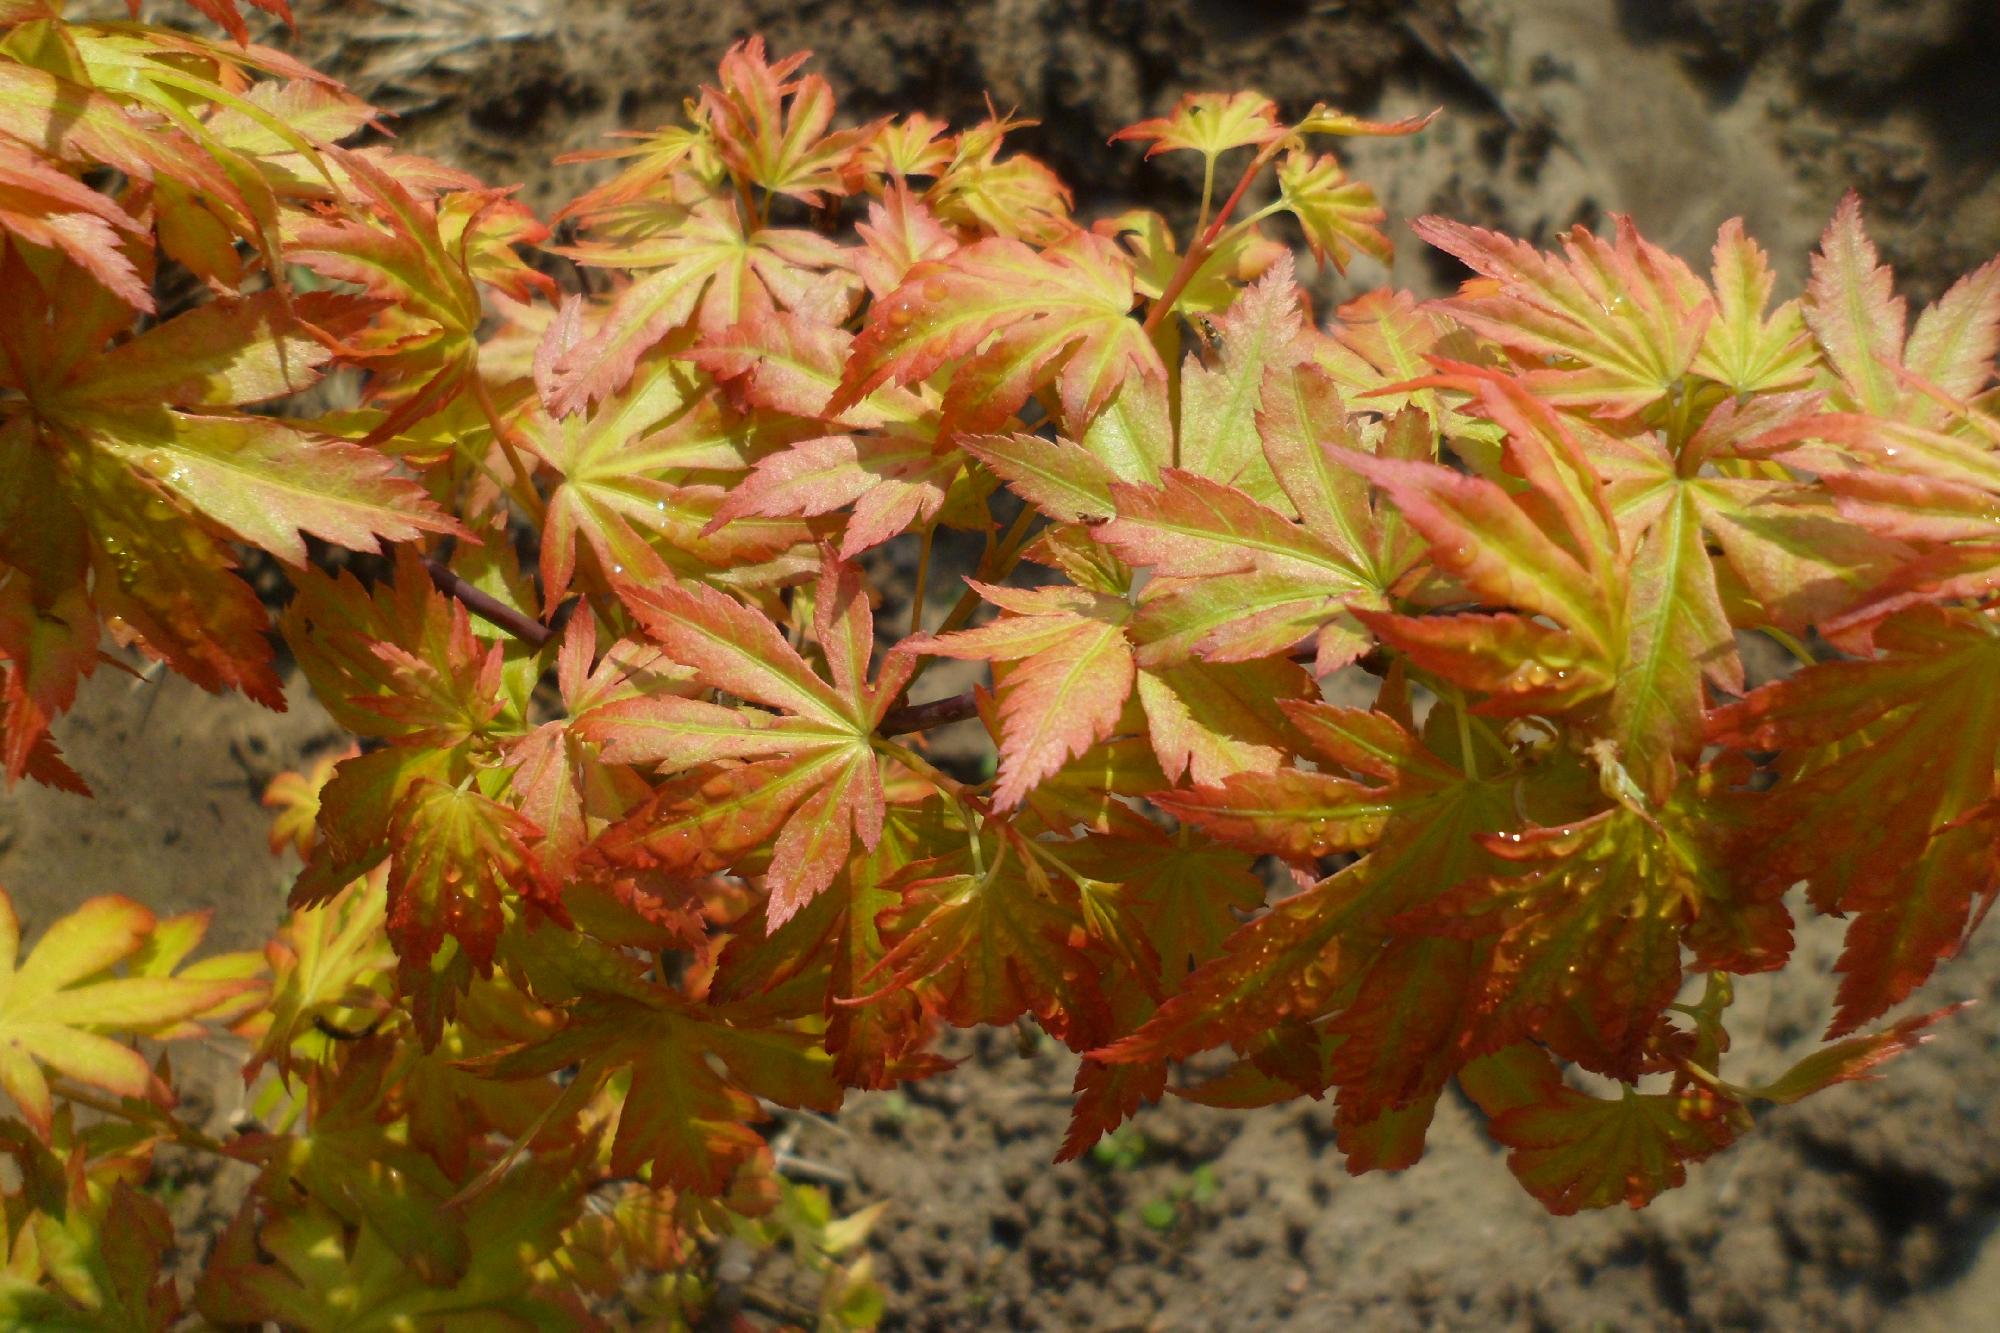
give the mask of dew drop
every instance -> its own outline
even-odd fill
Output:
[[[625,567],[622,564],[614,563],[611,572],[615,575],[623,575]]]
[[[947,286],[941,279],[934,278],[925,282],[923,289],[924,296],[931,301],[942,301],[948,296],[949,290]]]
[[[893,327],[904,328],[912,322],[913,314],[905,307],[896,307],[889,312],[888,321]]]

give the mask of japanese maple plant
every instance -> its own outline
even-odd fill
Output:
[[[622,1307],[691,1319],[713,1288],[687,1275],[716,1236],[787,1203],[760,1120],[940,1073],[942,1028],[1032,1023],[1081,1056],[1066,1159],[1166,1092],[1227,1108],[1322,1097],[1352,1171],[1409,1167],[1445,1089],[1463,1089],[1524,1186],[1554,1212],[1646,1202],[1748,1128],[1755,1103],[1795,1101],[1913,1044],[1932,1015],[1881,1024],[1958,945],[1994,892],[2000,700],[2000,265],[1982,267],[1907,324],[1850,197],[1828,227],[1803,297],[1774,307],[1768,259],[1732,221],[1704,277],[1618,220],[1609,239],[1578,227],[1553,252],[1435,217],[1414,230],[1474,274],[1447,300],[1366,291],[1316,318],[1288,242],[1333,268],[1390,251],[1374,194],[1345,175],[1328,140],[1418,131],[1318,107],[1291,121],[1257,93],[1201,94],[1117,137],[1201,161],[1203,200],[1187,236],[1148,211],[1082,222],[1049,169],[1004,147],[1007,117],[956,132],[919,113],[836,130],[829,84],[742,42],[676,125],[623,139],[549,230],[507,192],[396,149],[360,99],[250,35],[235,0],[191,0],[230,35],[64,18],[61,0],[0,1],[0,751],[8,775],[84,791],[49,732],[92,670],[145,655],[200,684],[284,706],[263,603],[234,570],[246,545],[285,565],[294,592],[277,625],[318,700],[360,746],[273,789],[277,832],[306,856],[288,916],[259,955],[196,955],[204,921],[98,896],[22,947],[14,911],[0,910],[0,1083],[8,1097],[0,1308],[45,1327],[170,1328],[186,1317],[313,1328],[594,1327]],[[1731,978],[1784,965],[1797,909],[1849,918],[1829,1044],[1773,1083],[1731,1078]],[[147,1174],[164,1145],[251,1163],[258,1178],[191,1286]],[[256,1103],[254,1127],[220,1135],[173,1113],[171,1043],[234,1033]],[[985,544],[956,604],[932,614],[941,527]],[[925,734],[960,723],[991,735],[996,764],[947,764]],[[830,1260],[820,1322],[866,1322],[855,1269]],[[313,558],[305,539],[392,554],[367,582]],[[991,685],[960,696],[925,680],[940,659],[989,663]],[[1791,667],[1746,690],[1745,636],[1780,645]],[[896,561],[916,572],[891,629],[873,611]]]

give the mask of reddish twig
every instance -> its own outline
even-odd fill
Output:
[[[885,737],[923,731],[962,721],[978,714],[974,691],[967,692],[919,704],[906,704],[890,710],[877,727],[877,732]]]
[[[471,612],[536,649],[544,647],[555,634],[551,628],[477,588],[434,559],[427,559],[424,563],[433,583],[443,594],[460,602]]]

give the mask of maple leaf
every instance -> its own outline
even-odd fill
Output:
[[[966,581],[986,602],[1012,613],[981,627],[913,642],[913,651],[963,659],[1017,663],[997,679],[1002,732],[999,780],[993,795],[995,809],[1016,808],[1034,787],[1115,730],[1137,675],[1132,651],[1124,635],[1130,607],[1123,597],[1076,587],[1014,589]]]
[[[1819,476],[1840,516],[1876,538],[1902,560],[1878,559],[1856,568],[1842,590],[1861,594],[1843,612],[1820,621],[1829,640],[1865,652],[1873,626],[1884,617],[1915,604],[1986,596],[2000,579],[2000,542],[1993,519],[1995,494],[2000,494],[2000,457],[1988,442],[1868,415],[1839,413],[1804,419],[1770,433],[1762,442],[1778,447],[1810,440],[1832,441],[1847,458],[1826,466]],[[1798,454],[1785,454],[1786,460],[1825,454],[1810,444]]]
[[[1310,346],[1302,300],[1290,254],[1279,257],[1257,282],[1237,296],[1209,325],[1221,349],[1207,361],[1190,355],[1182,367],[1176,466],[1242,489],[1254,499],[1283,507],[1286,502],[1263,444],[1258,419],[1268,387],[1274,399],[1286,392],[1285,373],[1306,359]]]
[[[1387,216],[1370,185],[1350,179],[1335,156],[1293,150],[1280,161],[1277,174],[1282,205],[1298,220],[1314,257],[1332,264],[1336,272],[1344,273],[1357,250],[1387,265],[1393,257],[1393,245],[1377,226]]]
[[[1335,318],[1319,336],[1308,339],[1306,349],[1313,364],[1323,371],[1353,410],[1367,409],[1392,416],[1408,406],[1420,407],[1435,431],[1463,444],[1482,434],[1482,423],[1460,413],[1442,395],[1422,382],[1433,370],[1432,356],[1445,356],[1464,363],[1479,359],[1470,336],[1433,303],[1420,303],[1406,291],[1377,291],[1363,294],[1337,308]]]
[[[1382,714],[1324,704],[1286,702],[1285,714],[1318,757],[1388,783],[1370,784],[1330,772],[1295,769],[1232,774],[1217,785],[1154,793],[1153,801],[1177,817],[1234,846],[1300,861],[1368,848],[1381,838],[1391,817],[1409,801],[1411,790],[1423,793],[1455,776],[1447,766],[1421,749],[1394,720]]]
[[[1181,468],[1165,468],[1156,487],[1109,484],[1115,519],[1094,529],[1095,536],[1130,563],[1152,569],[1133,628],[1142,666],[1173,664],[1194,655],[1213,662],[1241,661],[1287,651],[1302,638],[1317,641],[1317,671],[1322,675],[1357,657],[1369,645],[1350,611],[1388,608],[1384,594],[1421,554],[1393,517],[1376,515],[1366,483],[1344,460],[1364,446],[1358,419],[1350,419],[1328,376],[1304,359],[1307,350],[1289,260],[1283,260],[1219,321],[1225,352],[1217,370],[1191,362],[1182,373]],[[1413,415],[1383,433],[1381,447],[1393,454],[1431,457],[1433,439]]]
[[[801,50],[774,63],[767,61],[762,37],[753,36],[729,48],[719,64],[719,87],[704,87],[699,111],[714,137],[718,157],[738,177],[772,193],[788,195],[817,207],[827,193],[848,194],[846,175],[859,146],[873,134],[874,126],[826,133],[834,112],[832,88],[817,74],[785,82],[812,54]]]
[[[244,1068],[251,1077],[268,1061],[275,1061],[282,1072],[290,1074],[304,1042],[332,1043],[316,1025],[325,1020],[340,1032],[354,1031],[378,1017],[387,1003],[388,980],[395,958],[384,933],[387,905],[385,873],[378,872],[353,883],[325,904],[294,910],[263,950],[271,973],[268,1009],[251,1024],[257,1043]]]
[[[161,1273],[163,1258],[173,1250],[176,1232],[165,1207],[122,1179],[85,1186],[79,1181],[61,1214],[31,1211],[19,1234],[12,1274],[0,1296],[0,1314],[16,1322],[16,1327],[142,1333],[171,1327],[183,1314],[174,1277]],[[21,1259],[46,1265],[45,1279],[55,1290],[20,1281]]]
[[[1909,376],[1960,400],[1978,392],[1991,377],[1994,352],[2000,345],[2000,259],[1958,281],[1937,303],[1924,311],[1905,341],[1908,305],[1892,291],[1893,276],[1864,230],[1858,196],[1851,191],[1842,199],[1814,257],[1803,314],[1838,382],[1836,405],[1919,426],[1940,427],[1952,410],[1908,381]]]
[[[1765,312],[1775,281],[1765,253],[1746,235],[1740,217],[1723,223],[1712,251],[1712,284],[1716,300],[1715,317],[1709,325],[1693,369],[1741,394],[1767,392],[1798,387],[1812,378],[1811,345],[1797,299],[1788,301],[1767,317]]]
[[[875,994],[848,1002],[862,1005],[905,988],[914,989],[928,1009],[958,1026],[1009,1024],[1030,1011],[1051,1034],[1075,1050],[1087,1049],[1105,1038],[1110,1018],[1098,981],[1100,963],[1077,944],[1082,925],[1074,884],[1066,876],[1050,874],[1018,834],[998,824],[970,835],[968,847],[943,857],[913,863],[888,886],[900,890],[903,901],[880,920],[891,946],[872,971],[881,982]]]
[[[1267,658],[1241,662],[1190,661],[1171,666],[1141,667],[1136,685],[1162,775],[1175,782],[1185,773],[1197,784],[1212,785],[1231,773],[1275,770],[1283,761],[1289,739],[1282,708],[1285,701],[1305,699],[1317,694],[1311,674],[1289,660]]]
[[[1166,375],[1158,353],[1131,314],[1136,299],[1130,263],[1108,239],[1077,232],[1040,253],[1022,242],[999,236],[962,248],[948,257],[915,265],[896,292],[872,305],[866,327],[855,343],[839,390],[828,407],[838,414],[887,382],[908,386],[956,362],[942,405],[941,437],[1000,428],[1041,385],[1053,381],[1066,421],[1080,425],[1102,408],[1123,379]]]
[[[1290,258],[1290,249],[1254,228],[1225,230],[1175,299],[1174,309],[1185,314],[1216,314],[1228,310],[1240,295],[1243,283],[1256,279]],[[1175,280],[1184,260],[1167,219],[1155,211],[1136,209],[1093,223],[1092,231],[1118,239],[1131,254],[1135,268],[1135,288],[1148,300],[1158,300]]]
[[[941,801],[931,800],[920,806],[891,805],[885,820],[883,839],[873,851],[854,855],[835,882],[776,930],[766,932],[758,921],[745,922],[719,959],[709,997],[724,1004],[776,1006],[780,1016],[823,1015],[835,1079],[847,1087],[883,1088],[942,1069],[944,1061],[924,1051],[933,1031],[913,990],[874,993],[864,1005],[847,1003],[875,989],[870,978],[888,949],[877,920],[902,900],[892,881],[905,866],[937,853],[941,838],[961,843],[965,832],[949,818]]]
[[[1468,282],[1446,309],[1474,330],[1528,356],[1557,358],[1552,368],[1523,371],[1522,381],[1551,402],[1589,408],[1607,417],[1637,414],[1663,399],[1694,363],[1714,311],[1713,298],[1685,264],[1640,237],[1629,218],[1618,215],[1615,241],[1608,244],[1580,225],[1563,237],[1564,255],[1559,258],[1492,232],[1438,218],[1422,218],[1412,225],[1418,236],[1462,261],[1482,277]]]
[[[1458,574],[1472,589],[1570,625],[1593,624],[1582,652],[1569,651],[1541,625],[1505,615],[1451,625],[1399,625],[1387,633],[1425,645],[1425,659],[1443,665],[1445,644],[1486,627],[1493,638],[1475,652],[1491,651],[1504,662],[1512,648],[1530,660],[1499,681],[1479,681],[1479,688],[1562,688],[1566,674],[1580,675],[1575,699],[1602,687],[1607,666],[1613,673],[1610,724],[1625,762],[1656,799],[1675,784],[1674,761],[1700,749],[1703,676],[1740,693],[1742,678],[1731,629],[1704,540],[1704,527],[1722,527],[1746,506],[1725,482],[1687,482],[1682,467],[1644,434],[1614,440],[1582,421],[1568,422],[1512,378],[1467,369],[1450,382],[1473,393],[1478,412],[1504,430],[1507,462],[1541,491],[1556,517],[1516,530],[1524,541],[1540,530],[1598,567],[1589,578],[1575,565],[1545,564],[1541,586],[1531,590],[1522,582],[1535,558],[1525,545],[1507,572],[1470,567]],[[1423,507],[1408,514],[1446,565],[1498,514],[1496,494],[1477,483],[1463,487],[1459,523]],[[1574,579],[1577,600],[1569,601],[1548,585]],[[1618,487],[1598,488],[1600,474],[1618,476]],[[1629,568],[1617,570],[1616,558],[1629,550]],[[1460,543],[1446,557],[1439,544],[1450,539]],[[1472,503],[1484,507],[1487,518],[1472,518]],[[1505,542],[1489,537],[1489,557]]]
[[[1509,1166],[1520,1182],[1554,1214],[1562,1215],[1624,1203],[1639,1209],[1665,1190],[1686,1183],[1686,1164],[1713,1155],[1733,1142],[1743,1123],[1739,1106],[1704,1089],[1642,1094],[1627,1084],[1616,1098],[1599,1098],[1565,1086],[1553,1062],[1533,1047],[1512,1047],[1466,1069],[1462,1083],[1488,1116],[1488,1133],[1510,1149]]]
[[[645,361],[626,387],[585,412],[557,418],[531,399],[516,418],[520,440],[560,478],[548,497],[541,553],[543,606],[551,611],[569,591],[579,555],[586,551],[595,564],[591,577],[638,584],[758,564],[789,550],[808,535],[800,524],[744,523],[715,539],[711,516],[726,499],[713,487],[689,483],[696,478],[735,471],[748,465],[752,448],[750,424],[722,405],[703,376],[679,362],[662,357]]]
[[[649,1165],[653,1184],[712,1195],[723,1193],[738,1170],[769,1152],[763,1138],[750,1126],[766,1118],[756,1098],[826,1112],[839,1108],[843,1094],[829,1076],[829,1060],[816,1038],[801,1033],[733,1024],[727,1006],[688,1006],[660,993],[644,998],[594,992],[569,1007],[569,1026],[549,1039],[467,1063],[483,1077],[506,1080],[544,1076],[568,1065],[578,1065],[576,1104],[620,1069],[630,1070],[631,1086],[624,1096],[610,1151],[611,1171],[628,1176]]]
[[[556,684],[568,718],[551,720],[503,743],[503,763],[511,768],[510,795],[522,814],[542,831],[537,854],[552,882],[573,881],[594,840],[633,807],[652,795],[652,789],[628,768],[604,762],[594,746],[575,733],[575,723],[606,704],[650,690],[694,692],[685,670],[667,661],[657,649],[635,638],[610,643],[600,656],[596,617],[586,602],[575,610],[556,648]]]
[[[708,531],[725,530],[745,517],[815,517],[850,507],[839,552],[846,560],[938,515],[961,468],[960,458],[940,440],[935,396],[884,385],[839,414],[829,409],[853,340],[845,331],[783,314],[754,319],[709,340],[688,355],[742,395],[746,406],[816,420],[832,433],[809,436],[761,459],[718,508]]]
[[[1079,1159],[1107,1134],[1135,1114],[1144,1105],[1157,1101],[1165,1093],[1167,1073],[1165,1063],[1108,1065],[1087,1058],[1080,1064],[1072,1089],[1076,1099],[1068,1129],[1054,1160],[1059,1164]]]
[[[153,313],[155,305],[151,290],[123,248],[125,239],[143,236],[144,227],[115,200],[51,166],[41,155],[12,140],[0,144],[0,227],[28,245],[56,247],[116,295],[140,312]]]
[[[979,436],[962,439],[959,448],[988,467],[1018,495],[1059,523],[1086,523],[1108,519],[1116,512],[1110,486],[1116,475],[1093,452],[1076,443],[1062,438],[1048,439],[1019,433],[1006,436]]]
[[[768,619],[719,592],[697,585],[625,590],[626,603],[669,656],[691,668],[698,682],[778,714],[659,694],[598,707],[578,728],[579,734],[602,745],[610,762],[654,764],[673,772],[730,760],[765,760],[747,809],[735,809],[734,818],[769,820],[785,816],[767,876],[770,925],[776,928],[831,882],[847,858],[853,837],[872,850],[881,835],[883,812],[881,772],[870,736],[908,678],[913,660],[905,653],[890,654],[875,685],[866,682],[874,623],[856,570],[827,557],[815,597],[815,630],[835,683],[817,676]],[[713,811],[697,815],[693,833],[717,820]]]
[[[0,650],[22,667],[9,677],[8,770],[17,777],[50,717],[73,697],[76,679],[93,664],[98,619],[113,624],[209,690],[238,685],[269,706],[283,707],[254,594],[236,579],[224,536],[235,535],[297,565],[305,559],[302,531],[357,546],[456,529],[385,456],[236,408],[298,391],[315,383],[329,354],[300,324],[300,316],[340,327],[357,309],[337,296],[288,300],[271,293],[198,307],[106,349],[102,343],[129,323],[130,313],[76,268],[63,265],[45,287],[11,248],[1,270],[16,279],[0,338],[9,355],[1,381],[19,396],[0,424],[0,473],[14,490],[8,509],[35,501],[34,521],[13,529],[40,549],[0,541],[0,559],[23,575],[0,598],[0,606],[33,605],[33,625],[0,613]],[[66,311],[50,337],[52,310]]]
[[[1478,1021],[1468,1044],[1489,1050],[1532,1035],[1569,1060],[1614,1077],[1637,1079],[1644,1043],[1683,982],[1682,937],[1709,917],[1743,912],[1747,895],[1728,879],[1726,854],[1684,803],[1675,803],[1653,818],[1620,806],[1571,824],[1483,836],[1486,849],[1514,866],[1514,873],[1466,881],[1398,922],[1404,929],[1493,938],[1473,987]],[[1789,919],[1767,887],[1762,931],[1746,942],[1727,940],[1728,956],[1699,959],[1696,966],[1748,971],[1780,967],[1790,950]]]
[[[503,191],[472,191],[437,202],[420,198],[391,170],[358,152],[331,147],[323,150],[349,179],[366,207],[350,215],[300,223],[287,238],[286,257],[329,279],[351,283],[387,302],[387,313],[350,352],[376,373],[376,393],[392,395],[394,407],[372,435],[384,440],[437,411],[472,384],[478,372],[478,331],[485,315],[475,269],[488,269],[480,276],[493,277],[485,228],[499,227],[501,250],[511,241],[534,241],[546,234],[536,223],[523,229],[520,212]],[[519,265],[508,253],[505,273]]]
[[[418,748],[444,750],[490,732],[507,707],[501,689],[505,648],[479,640],[465,606],[441,595],[414,550],[398,548],[395,577],[367,590],[348,572],[336,579],[305,570],[280,624],[317,696],[343,727],[359,734],[401,741]],[[334,784],[321,791],[322,808],[335,806],[338,775],[381,760],[379,751],[340,764]]]
[[[594,335],[566,351],[556,366],[550,410],[565,416],[619,389],[643,356],[687,324],[712,335],[755,315],[778,310],[799,312],[826,324],[838,324],[852,311],[859,286],[839,245],[813,232],[747,224],[733,198],[704,197],[687,205],[654,206],[663,216],[623,219],[601,239],[588,239],[563,251],[584,265],[649,270],[616,295]]]
[[[1117,131],[1111,142],[1128,141],[1148,143],[1147,158],[1166,151],[1187,150],[1201,153],[1211,160],[1232,148],[1267,144],[1285,133],[1278,121],[1278,108],[1269,98],[1249,90],[1229,94],[1193,93],[1184,95],[1169,116],[1141,121]]]
[[[528,845],[540,832],[517,812],[465,784],[453,786],[421,776],[412,782],[390,817],[387,840],[394,867],[386,926],[407,980],[424,972],[445,935],[455,938],[477,969],[488,970],[503,922],[503,904],[510,889],[561,916],[560,902],[543,882],[543,873]]]
[[[1350,454],[1346,464],[1385,490],[1405,520],[1430,543],[1432,563],[1486,601],[1515,611],[1421,618],[1362,611],[1358,617],[1383,640],[1409,653],[1413,663],[1489,694],[1488,708],[1512,710],[1571,706],[1611,687],[1622,646],[1619,639],[1625,594],[1618,565],[1619,540],[1595,474],[1573,435],[1548,411],[1535,412],[1510,380],[1480,379],[1488,410],[1508,423],[1507,456],[1515,474],[1529,482],[1531,501],[1511,494],[1497,483],[1428,462]]]
[[[899,186],[906,187],[909,176],[935,176],[951,162],[954,148],[947,123],[921,111],[912,111],[892,118],[880,126],[859,151],[860,162],[869,179],[871,192],[887,195]],[[878,191],[873,184],[877,178],[882,178],[882,188]]]
[[[1358,457],[1351,466],[1383,485],[1411,524],[1432,543],[1432,561],[1490,604],[1512,606],[1517,611],[1417,618],[1361,613],[1364,624],[1423,666],[1490,695],[1480,706],[1489,711],[1520,711],[1531,697],[1552,697],[1571,707],[1609,691],[1606,723],[1624,764],[1653,799],[1663,799],[1700,746],[1704,677],[1726,690],[1740,690],[1742,678],[1722,582],[1706,545],[1712,537],[1743,586],[1773,593],[1762,612],[1781,625],[1800,625],[1813,610],[1844,604],[1862,571],[1881,567],[1882,549],[1789,481],[1693,475],[1699,460],[1724,460],[1761,426],[1799,410],[1803,402],[1780,395],[1742,410],[1723,405],[1674,454],[1644,430],[1612,435],[1583,420],[1563,417],[1509,376],[1455,364],[1421,383],[1468,390],[1474,410],[1503,430],[1505,470],[1530,482],[1538,499],[1506,498],[1495,483],[1430,467]]]
[[[1927,1030],[1940,1019],[1957,1014],[1974,1002],[1967,1000],[1932,1012],[1908,1017],[1879,1032],[1831,1043],[1796,1062],[1788,1071],[1766,1084],[1745,1087],[1716,1079],[1708,1080],[1720,1091],[1743,1102],[1757,1100],[1790,1105],[1831,1086],[1847,1081],[1871,1081],[1881,1076],[1874,1072],[1882,1063],[1928,1042],[1935,1034]]]
[[[45,1143],[50,1139],[54,1110],[47,1069],[117,1095],[171,1105],[171,1095],[140,1051],[112,1039],[114,1035],[153,1035],[197,1017],[259,983],[249,979],[176,977],[165,975],[105,976],[112,968],[135,961],[160,923],[151,911],[119,895],[92,898],[50,926],[24,960],[20,956],[20,924],[10,896],[0,890],[0,1083],[35,1134]]]
[[[1234,489],[1190,472],[1168,468],[1158,489],[1113,482],[1110,488],[1117,517],[1093,530],[1096,537],[1130,564],[1152,569],[1134,628],[1142,665],[1167,667],[1195,655],[1213,662],[1248,661],[1288,650],[1303,637],[1316,641],[1320,674],[1352,661],[1368,646],[1349,615],[1356,609],[1387,609],[1377,568],[1378,529],[1364,486],[1322,453],[1304,468],[1285,467],[1284,478],[1299,494],[1309,514],[1333,523],[1304,525]],[[1341,431],[1308,451],[1337,451],[1350,436]]]
[[[941,220],[977,235],[1004,237],[1039,245],[1048,245],[1070,234],[1076,226],[1069,216],[1072,192],[1048,166],[1024,153],[1000,157],[1005,134],[1036,123],[993,114],[989,103],[989,119],[954,136],[949,161],[942,166],[923,198]]]
[[[1913,603],[1982,595],[1994,585],[2000,553],[1992,522],[1992,498],[2000,479],[1991,457],[1997,434],[1989,418],[1971,404],[1991,383],[1994,349],[2000,346],[2000,260],[1965,277],[1919,316],[1905,343],[1906,308],[1861,226],[1858,202],[1850,194],[1826,231],[1808,289],[1806,317],[1831,372],[1820,375],[1835,411],[1793,419],[1750,444],[1817,471],[1842,516],[1887,542],[1915,546],[1916,556],[1858,571],[1855,582],[1873,585],[1855,607],[1824,622],[1830,639],[1865,648],[1870,625]]]
[[[259,804],[276,811],[268,834],[272,855],[278,855],[289,843],[301,858],[308,857],[312,850],[322,791],[338,762],[358,756],[359,750],[351,747],[346,752],[322,756],[308,772],[287,771],[276,776],[267,784]]]
[[[886,188],[881,199],[870,203],[866,222],[857,223],[855,230],[863,245],[851,258],[855,269],[874,298],[886,297],[902,284],[911,268],[924,261],[943,258],[958,247],[958,239],[906,185],[899,182]]]
[[[461,1234],[472,1260],[462,1272],[441,1275],[425,1271],[395,1237],[371,1225],[354,1226],[338,1209],[318,1200],[280,1210],[254,1197],[247,1200],[217,1242],[195,1296],[203,1316],[222,1324],[276,1322],[311,1333],[336,1333],[357,1328],[407,1326],[524,1327],[582,1333],[596,1324],[546,1280],[546,1261],[557,1252],[576,1213],[581,1173],[574,1161],[531,1160],[465,1202]]]
[[[1849,1033],[1909,995],[1961,942],[1975,903],[1989,903],[2000,883],[1995,857],[1993,788],[2000,747],[2000,713],[1983,683],[2000,664],[1987,616],[1920,606],[1888,620],[1876,634],[1884,654],[1873,660],[1816,664],[1714,712],[1708,729],[1712,740],[1745,748],[1783,749],[1780,785],[1753,805],[1754,871],[1777,891],[1805,878],[1817,908],[1853,917],[1837,970],[1844,975],[1829,1037]]]
[[[1268,797],[1306,795],[1320,803],[1321,815],[1306,809],[1307,851],[1318,845],[1347,851],[1374,846],[1368,858],[1283,901],[1233,935],[1221,956],[1199,967],[1143,1027],[1093,1056],[1110,1063],[1182,1057],[1227,1041],[1243,1042],[1289,1018],[1309,1021],[1337,1008],[1359,969],[1345,960],[1352,934],[1364,967],[1370,956],[1366,935],[1495,861],[1471,835],[1506,829],[1515,821],[1513,778],[1471,779],[1440,759],[1389,717],[1323,705],[1293,705],[1288,711],[1326,758],[1379,781],[1373,788],[1335,774],[1309,784],[1242,774],[1154,798],[1165,808],[1246,851],[1296,852],[1302,841],[1285,816],[1269,811]],[[1432,986],[1451,987],[1455,981],[1447,972],[1428,973]]]

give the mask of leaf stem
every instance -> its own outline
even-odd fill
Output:
[[[1038,512],[1033,506],[1025,505],[998,544],[989,547],[976,575],[982,581],[994,584],[1007,577],[1019,562],[1021,551],[1025,548],[1030,528]],[[975,590],[968,588],[935,633],[942,636],[964,626],[981,602]]]
[[[1211,152],[1205,155],[1203,188],[1200,208],[1194,234],[1199,236],[1207,226],[1213,201],[1213,190],[1218,154]]]
[[[936,526],[934,522],[925,526],[922,534],[919,557],[912,592],[908,635],[913,638],[922,632],[922,619],[926,595],[928,574],[931,562]]]
[[[1190,247],[1170,280],[1147,314],[1143,328],[1150,335],[1160,324],[1215,249],[1217,240],[1229,218],[1246,193],[1251,183],[1275,157],[1284,140],[1280,139],[1264,146],[1253,160],[1240,181]]]
[[[134,1114],[120,1101],[98,1095],[63,1078],[52,1086],[53,1095],[75,1104],[141,1127],[159,1127],[182,1146],[220,1156],[232,1156],[224,1145],[165,1112],[156,1119]]]
[[[546,506],[533,484],[532,476],[515,444],[513,428],[503,421],[482,375],[475,365],[470,376],[475,398],[493,431],[514,475],[514,498],[528,513],[538,532],[546,526]]]
[[[1481,778],[1474,748],[1470,713],[1463,692],[1453,689],[1449,695],[1454,712],[1461,749],[1461,763],[1468,780],[1478,782]]]
[[[927,780],[972,812],[983,814],[986,808],[984,801],[974,789],[945,773],[904,745],[879,738],[875,742],[877,750],[902,764],[913,773]]]

